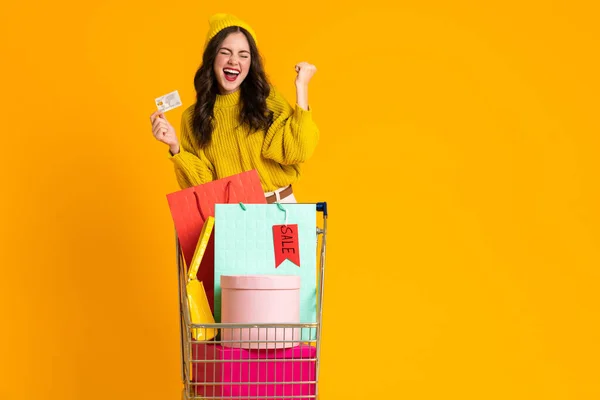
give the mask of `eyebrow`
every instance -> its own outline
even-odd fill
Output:
[[[230,49],[226,47],[222,47],[218,50],[226,50],[231,52],[232,53],[234,52]],[[246,50],[241,50],[238,52],[243,53],[241,52],[250,53],[250,51]]]

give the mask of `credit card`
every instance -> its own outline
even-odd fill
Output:
[[[179,95],[177,90],[172,92],[165,95],[159,97],[155,100],[158,111],[165,112],[173,109],[182,105]]]

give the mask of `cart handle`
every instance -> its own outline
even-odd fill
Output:
[[[319,202],[316,204],[316,208],[318,212],[323,212],[324,217],[327,217],[328,213],[327,212],[327,203],[325,202]]]

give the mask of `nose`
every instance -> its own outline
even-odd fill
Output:
[[[236,55],[231,55],[228,60],[228,64],[232,65],[236,65],[238,61]]]

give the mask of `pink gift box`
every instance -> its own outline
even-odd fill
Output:
[[[314,382],[316,377],[316,347],[304,344],[292,348],[274,349],[248,349],[224,347],[220,345],[199,343],[192,345],[192,356],[194,361],[192,369],[192,381],[200,384],[195,385],[197,396],[215,397],[272,396],[280,396],[276,400],[293,400],[289,396],[315,396],[315,386]],[[293,399],[310,399],[310,397],[297,397]]]
[[[231,276],[221,275],[220,280],[222,295],[221,323],[253,324],[258,323],[285,323],[296,324],[300,322],[300,276],[286,275],[251,275]],[[222,346],[260,349],[289,347],[298,346],[300,337],[300,328],[270,328],[266,329],[251,328],[247,329],[221,329]]]

